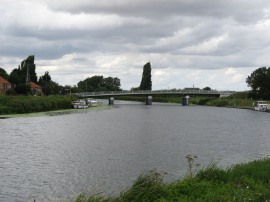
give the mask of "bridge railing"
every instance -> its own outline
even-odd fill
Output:
[[[208,90],[202,90],[185,89],[181,90],[140,90],[132,91],[127,90],[117,91],[109,91],[91,92],[87,92],[75,93],[75,95],[82,96],[100,96],[119,95],[130,95],[134,94],[139,95],[139,94],[143,95],[160,94],[205,94],[212,95],[210,94],[217,95],[230,95],[236,92],[234,91],[226,91]]]

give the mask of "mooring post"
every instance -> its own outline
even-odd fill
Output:
[[[147,96],[146,99],[146,105],[152,105],[152,96]]]
[[[190,97],[189,96],[185,96],[184,98],[183,96],[182,102],[182,106],[188,106],[189,104],[189,99]]]
[[[114,103],[114,97],[110,97],[109,100],[109,105],[113,105]]]

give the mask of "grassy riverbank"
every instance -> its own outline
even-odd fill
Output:
[[[214,98],[198,97],[194,97],[196,98],[191,97],[189,102],[190,104],[201,105],[209,106],[226,107],[246,108],[253,108],[253,104],[254,100],[243,98],[235,97],[237,98],[232,97],[224,98]],[[153,97],[153,102],[172,103],[176,103],[181,104],[183,99],[182,97],[168,96],[156,96],[158,97]],[[127,96],[123,97],[120,97],[115,99],[124,100],[134,101],[145,102],[146,98],[141,96],[136,96],[132,97]]]
[[[223,98],[191,98],[190,101],[191,104],[204,105],[209,106],[226,107],[244,108],[253,108],[253,104],[254,100],[249,99],[245,99]]]
[[[131,188],[123,192],[118,196],[113,197],[93,196],[89,196],[81,195],[77,197],[76,202],[131,202],[129,201],[140,202],[144,201],[147,202],[157,201],[161,202],[170,201],[191,201],[189,202],[198,201],[204,202],[239,201],[239,202],[246,201],[263,201],[265,202],[270,200],[270,159],[262,159],[243,164],[239,164],[227,169],[222,169],[215,165],[217,164],[212,164],[196,173],[190,172],[188,176],[182,180],[180,180],[170,183],[164,183],[163,178],[163,174],[153,171],[140,176],[134,183]]]
[[[22,114],[27,113],[40,112],[56,110],[70,109],[72,108],[71,101],[71,97],[69,96],[8,96],[0,95],[0,115],[13,114]]]
[[[71,106],[71,101],[70,97],[53,96],[49,97],[33,97],[31,98],[27,97],[22,97],[22,98],[19,102],[20,104],[23,103],[23,109],[28,112],[22,113],[18,113],[18,111],[16,110],[11,110],[7,112],[3,110],[1,111],[1,107],[4,109],[8,107],[7,104],[1,105],[1,101],[2,103],[3,101],[0,96],[0,119],[8,118],[21,117],[26,117],[47,116],[55,116],[68,114],[77,113],[84,113],[90,111],[98,111],[110,109],[111,107],[101,102],[98,102],[98,106],[96,107],[90,107],[86,109],[74,109],[72,105]],[[31,107],[31,105],[37,106],[35,105],[40,104],[41,104],[45,102],[49,102],[50,103],[45,105],[45,106],[49,106],[51,107],[46,107],[42,106],[34,110],[28,110],[32,108],[25,110],[24,106]],[[7,101],[11,101],[8,98]],[[60,105],[64,103],[64,106]],[[32,104],[35,103],[37,104]]]

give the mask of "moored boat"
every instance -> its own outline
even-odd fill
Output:
[[[88,108],[88,105],[85,100],[75,100],[77,101],[73,101],[73,103],[72,103],[74,108],[80,109],[87,108]]]
[[[98,103],[97,102],[97,101],[91,98],[89,100],[88,98],[88,102],[87,100],[89,106],[92,107],[96,107]]]
[[[266,112],[268,109],[268,105],[266,101],[257,101],[256,103],[255,101],[254,107],[255,111],[261,111]]]

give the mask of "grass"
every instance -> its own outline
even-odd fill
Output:
[[[159,202],[176,201],[191,202],[195,201],[204,202],[240,201],[252,201],[265,202],[270,200],[270,159],[262,159],[243,164],[239,164],[226,169],[219,168],[216,163],[212,163],[207,167],[195,173],[187,175],[184,179],[169,183],[164,183],[163,179],[164,175],[156,171],[152,171],[142,174],[127,191],[123,192],[118,196],[113,197],[95,196],[86,196],[82,194],[77,197],[76,202],[128,202],[132,201],[137,202],[148,202],[155,201]]]
[[[71,100],[76,99],[69,96],[43,96],[39,97],[35,96],[10,96],[0,95],[0,115],[15,114],[21,114],[37,112],[43,112],[55,110],[72,109]],[[246,99],[247,93],[246,92],[236,94],[231,96],[227,98],[212,98],[200,97],[190,98],[190,104],[202,105],[211,106],[225,107],[248,108],[253,108],[253,100],[249,99]],[[182,97],[175,96],[171,95],[164,96],[153,96],[153,102],[174,103],[182,103]],[[145,102],[145,96],[127,96],[123,97],[119,97],[116,99],[135,101]]]
[[[55,110],[66,109],[70,109],[72,108],[71,101],[71,97],[67,96],[39,96],[41,97],[35,96],[10,96],[0,95],[0,115],[7,114],[20,114],[37,112],[41,112]]]
[[[245,98],[241,98],[241,97],[237,95],[226,98],[217,98],[197,97],[191,97],[190,100],[190,104],[201,105],[211,106],[224,107],[246,108],[253,108],[253,104],[254,100],[249,99]],[[181,104],[183,99],[182,97],[168,96],[154,96],[153,98],[153,102],[172,103],[176,103]],[[126,96],[122,97],[118,97],[115,99],[122,100],[137,101],[141,102],[145,102],[145,96]]]

